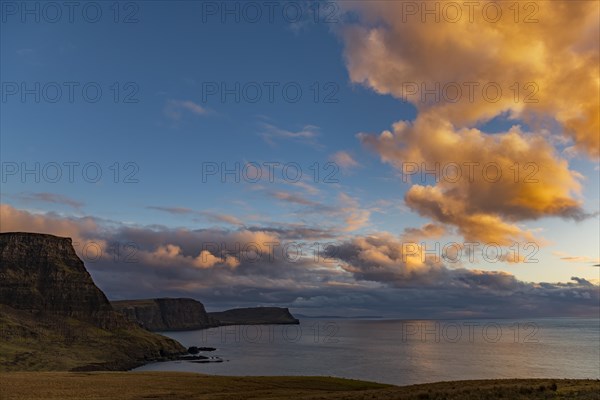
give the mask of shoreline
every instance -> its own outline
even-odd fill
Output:
[[[372,382],[330,377],[310,376],[223,376],[184,372],[6,372],[0,373],[0,394],[3,399],[37,398],[52,399],[97,399],[116,398],[123,399],[156,398],[185,399],[197,396],[208,399],[234,398],[239,399],[261,398],[280,399],[307,399],[311,398],[332,399],[336,398],[357,399],[396,399],[400,397],[408,399],[435,399],[439,398],[454,399],[546,399],[558,398],[581,399],[593,399],[600,390],[600,380],[586,379],[511,379],[450,381],[401,386],[397,386]]]

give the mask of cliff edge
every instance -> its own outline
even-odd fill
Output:
[[[272,324],[299,324],[299,320],[297,319],[290,313],[288,308],[270,307],[256,307],[252,308],[240,308],[228,310],[220,312],[212,312],[207,314],[219,321],[220,325],[249,325]]]
[[[176,341],[144,330],[115,311],[102,291],[97,287],[73,248],[71,239],[44,234],[16,232],[0,234],[0,371],[19,370],[124,370],[152,361],[166,359],[185,353],[185,349]]]
[[[208,315],[203,304],[195,300],[187,298],[158,298],[156,299],[133,300],[115,301],[111,302],[114,309],[124,315],[129,321],[136,322],[146,329],[153,331],[164,331],[193,330],[214,327],[220,325],[218,321]]]

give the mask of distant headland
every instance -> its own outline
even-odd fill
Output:
[[[199,301],[188,298],[157,298],[151,299],[112,301],[111,303],[114,309],[124,315],[129,320],[151,331],[174,331],[203,329],[227,325],[285,324],[298,324],[299,320],[293,317],[287,308],[271,307],[261,307],[233,309],[220,312],[206,312],[204,305]]]

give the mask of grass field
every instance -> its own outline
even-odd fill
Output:
[[[191,373],[157,372],[104,372],[84,373],[62,372],[12,372],[0,374],[0,398],[4,400],[15,399],[78,399],[136,400],[143,399],[283,399],[287,400],[304,399],[457,399],[465,400],[484,399],[600,399],[600,380],[555,380],[547,379],[525,380],[495,380],[446,382],[402,387],[345,379],[322,377],[231,377],[204,375]]]
[[[125,370],[159,358],[161,348],[173,353],[178,351],[185,352],[184,348],[174,340],[152,333],[140,328],[117,329],[107,330],[79,320],[56,315],[35,316],[28,312],[16,309],[0,304],[0,373],[12,371],[65,371],[94,365],[96,370]]]

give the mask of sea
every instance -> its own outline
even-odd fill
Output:
[[[600,319],[556,318],[548,319],[514,320],[459,320],[301,319],[299,325],[244,325],[213,328],[204,330],[161,333],[187,346],[214,347],[215,351],[199,353],[212,358],[205,363],[174,361],[147,364],[134,371],[183,371],[219,375],[248,376],[296,375],[309,376],[331,376],[402,385],[454,380],[519,378],[579,378],[600,379]]]

